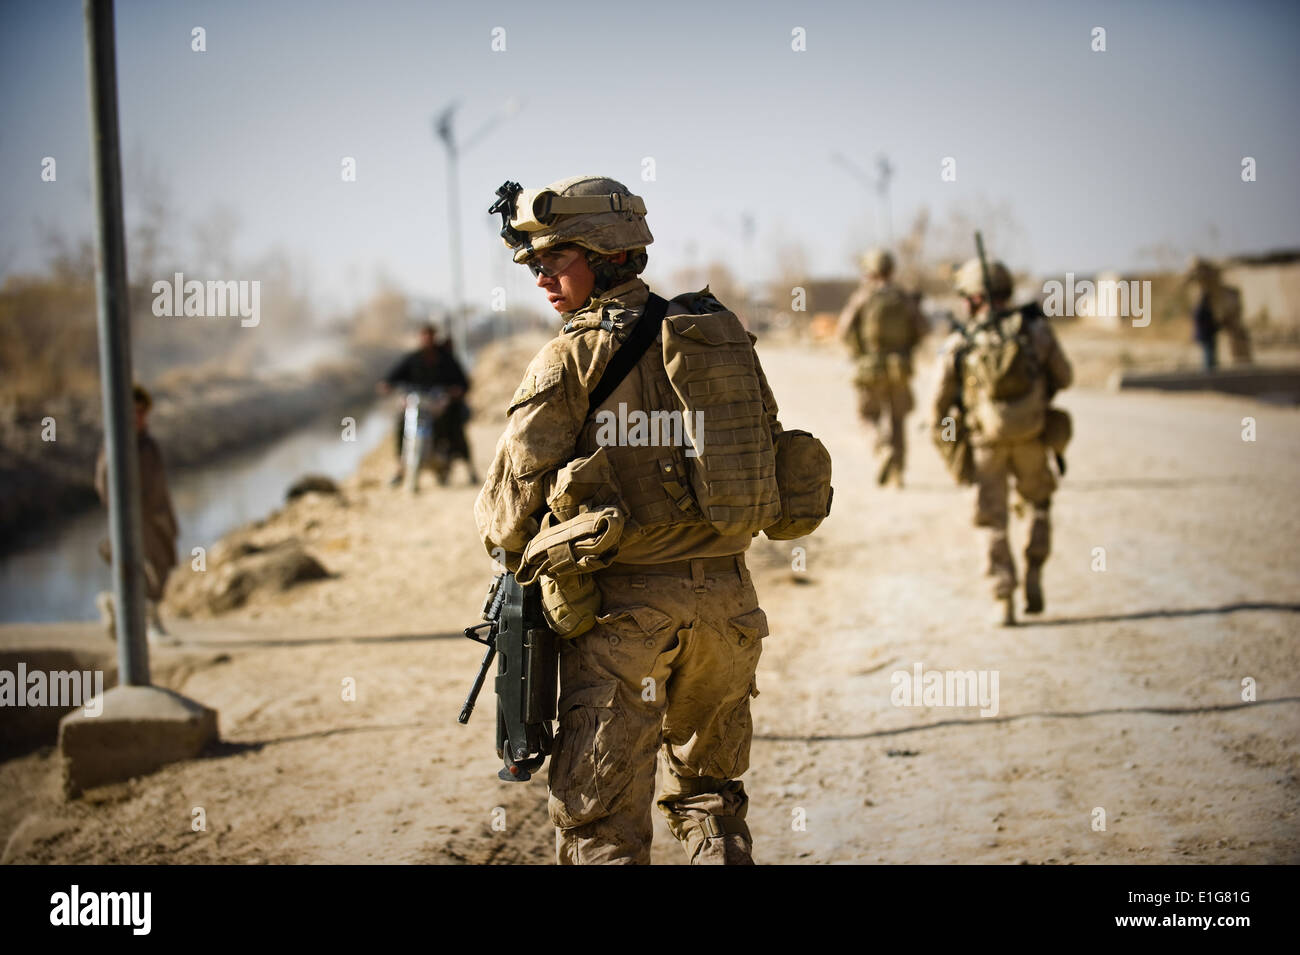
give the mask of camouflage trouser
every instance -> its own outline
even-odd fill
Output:
[[[692,560],[693,573],[670,576],[597,573],[603,608],[595,628],[561,647],[559,726],[550,769],[550,816],[557,829],[557,857],[560,864],[649,863],[657,752],[663,752],[664,782],[658,805],[693,863],[744,863],[748,861],[747,796],[738,778],[747,770],[752,730],[749,702],[757,693],[754,674],[768,628],[742,557],[737,556],[730,571],[710,570],[706,575],[700,563]]]
[[[976,445],[973,450],[977,491],[975,525],[990,529],[987,575],[994,577],[994,596],[1000,598],[1010,596],[1015,589],[1017,576],[1008,538],[1008,476],[1013,477],[1018,496],[1033,508],[1033,517],[1025,557],[1027,563],[1041,565],[1050,554],[1050,501],[1057,484],[1048,464],[1048,446],[1038,438],[1023,442]]]
[[[874,427],[876,432],[875,451],[878,461],[877,480],[883,484],[894,474],[900,481],[904,469],[906,448],[904,423],[906,416],[913,408],[914,400],[908,380],[900,375],[883,373],[873,376],[859,375],[857,382],[860,416]]]

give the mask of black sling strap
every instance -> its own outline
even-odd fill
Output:
[[[599,381],[589,396],[588,417],[614,392],[658,336],[669,305],[668,301],[651,292],[645,308],[633,328],[628,339],[615,353],[607,365]]]

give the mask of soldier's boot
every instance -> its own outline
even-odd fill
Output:
[[[1016,571],[1006,529],[994,530],[990,537],[988,560],[990,573],[995,579],[994,587],[995,607],[992,619],[995,624],[1002,626],[1011,626],[1015,624],[1014,595],[1016,587]]]
[[[1042,613],[1045,605],[1041,579],[1042,567],[1050,552],[1051,534],[1050,501],[1034,507],[1033,516],[1029,538],[1025,553],[1027,568],[1025,582],[1026,613]]]
[[[1045,607],[1045,603],[1041,580],[1042,565],[1038,563],[1031,563],[1026,570],[1025,585],[1025,612],[1031,614],[1042,613]]]
[[[888,482],[893,468],[893,460],[889,455],[883,455],[877,474],[877,484],[884,487]]]
[[[754,865],[752,857],[752,838],[746,822],[737,816],[722,816],[710,815],[701,818],[697,823],[686,830],[683,844],[692,865]]]
[[[904,484],[904,453],[900,448],[894,447],[890,455],[890,475],[894,486],[901,489]]]
[[[891,439],[894,483],[897,488],[901,489],[904,485],[904,473],[906,457],[906,434],[903,420],[893,421]]]
[[[1015,626],[1017,622],[1015,613],[1014,598],[1013,594],[1002,597],[997,597],[989,620],[996,626],[1007,627]]]

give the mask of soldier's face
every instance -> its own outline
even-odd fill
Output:
[[[545,272],[538,274],[535,284],[546,293],[548,301],[555,310],[560,313],[572,311],[583,305],[591,295],[596,277],[587,262],[585,255],[579,254],[573,256],[571,261],[560,270],[546,269],[556,273],[548,276]]]

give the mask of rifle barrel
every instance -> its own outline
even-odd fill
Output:
[[[491,665],[496,653],[495,643],[489,644],[480,668],[470,692],[465,701],[457,720],[461,724],[467,724],[469,720]]]

